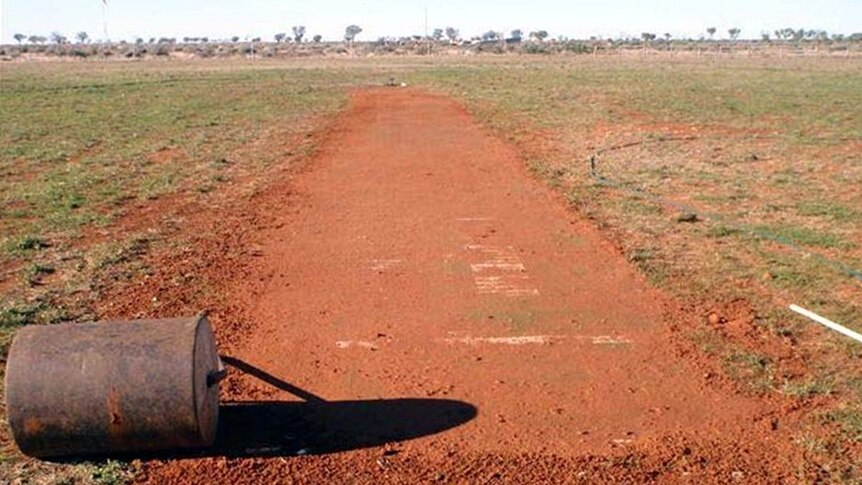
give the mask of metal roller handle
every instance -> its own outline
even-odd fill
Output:
[[[210,372],[207,376],[207,386],[210,387],[217,385],[221,381],[226,378],[227,374],[227,370],[224,364],[220,357],[218,360],[218,370]]]

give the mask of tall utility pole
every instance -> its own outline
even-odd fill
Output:
[[[103,33],[101,41],[101,49],[106,61],[108,57],[107,52],[110,44],[109,36],[108,23],[108,7],[107,0],[101,0],[102,6],[102,21]]]
[[[102,16],[103,38],[102,42],[103,46],[110,44],[108,24],[108,5],[107,0],[102,0]]]
[[[430,41],[428,29],[428,7],[426,4],[425,8],[424,25],[424,34],[426,46],[426,55],[430,55],[431,50],[431,46]]]
[[[108,22],[108,7],[107,0],[102,0],[102,9],[103,31],[104,41],[107,42],[109,41]]]
[[[2,44],[5,34],[6,15],[5,8],[5,0],[0,0],[0,44]]]

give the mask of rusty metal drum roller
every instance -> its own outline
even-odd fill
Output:
[[[214,442],[218,420],[218,382],[224,375],[210,324],[204,314],[191,318],[37,326],[25,327],[16,335],[9,352],[6,374],[7,415],[14,440],[25,454],[39,458],[77,455],[104,454],[209,446]]]

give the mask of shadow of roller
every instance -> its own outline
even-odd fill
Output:
[[[404,441],[434,434],[462,425],[477,416],[477,409],[470,404],[456,400],[407,398],[371,400],[327,401],[235,358],[221,357],[226,364],[305,400],[225,403],[221,406],[219,430],[215,444],[204,453],[211,456],[283,456],[328,454],[379,446],[389,443]]]
[[[475,407],[459,401],[432,399],[385,399],[381,400],[318,402],[251,402],[228,404],[221,408],[220,430],[214,445],[207,454],[225,456],[315,455],[334,453],[378,446],[434,434],[456,427],[474,418],[477,413]]]

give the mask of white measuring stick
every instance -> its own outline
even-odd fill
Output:
[[[855,340],[862,343],[862,334],[856,332],[850,329],[825,318],[819,315],[796,305],[790,305],[789,308],[793,311],[806,317],[831,329]]]

